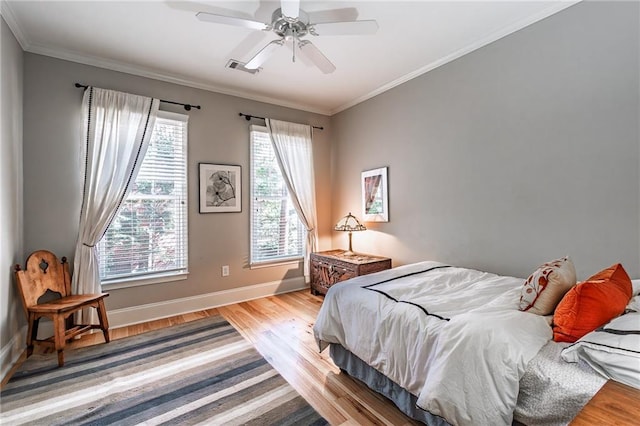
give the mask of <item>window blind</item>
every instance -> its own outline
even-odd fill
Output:
[[[160,111],[158,115],[148,149],[146,153],[135,181],[132,185],[116,216],[98,245],[101,280],[125,280],[139,277],[170,273],[186,273],[188,265],[187,200],[187,116]]]
[[[301,258],[304,254],[305,230],[290,199],[287,187],[282,177],[272,146],[267,128],[260,126],[251,126],[250,136],[251,152],[250,182],[251,202],[251,241],[250,260],[251,264],[255,264]]]

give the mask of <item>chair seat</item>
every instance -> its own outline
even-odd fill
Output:
[[[44,314],[45,313],[61,313],[67,311],[76,311],[79,306],[85,306],[97,302],[107,296],[109,294],[102,293],[100,294],[93,294],[73,295],[64,297],[47,302],[28,307],[31,312]]]

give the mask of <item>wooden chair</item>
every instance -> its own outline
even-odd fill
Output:
[[[19,291],[28,322],[27,341],[27,357],[33,354],[34,342],[54,347],[58,354],[58,364],[61,368],[64,364],[64,349],[66,342],[76,336],[93,329],[101,329],[106,342],[110,341],[108,330],[108,321],[103,300],[109,293],[75,295],[71,295],[71,282],[68,263],[65,256],[60,262],[54,254],[45,250],[34,252],[27,258],[25,270],[21,270],[20,264],[15,266],[15,273]],[[73,320],[73,314],[82,309],[91,307],[96,308],[100,325],[88,324],[90,325],[75,324]],[[53,323],[54,335],[46,339],[37,339],[39,319],[43,317],[50,318]]]

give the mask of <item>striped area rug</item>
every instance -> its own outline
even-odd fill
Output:
[[[129,425],[192,424],[215,425],[323,425],[328,424],[223,317],[216,316],[94,346],[65,351],[65,366],[58,369],[56,355],[32,355],[21,367],[0,394],[0,424],[5,425]]]

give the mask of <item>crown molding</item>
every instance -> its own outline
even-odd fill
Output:
[[[329,115],[334,115],[385,92],[432,70],[448,63],[476,50],[511,34],[537,22],[561,11],[582,1],[583,0],[568,0],[566,1],[561,1],[535,14],[529,16],[519,21],[489,35],[488,36],[462,48],[455,52],[388,83],[362,96],[331,110]]]
[[[18,22],[16,19],[10,4],[3,0],[0,0],[0,14],[7,24],[17,40],[21,47],[23,51],[27,51],[30,44]]]
[[[256,95],[246,91],[231,89],[196,80],[187,79],[177,75],[173,75],[149,68],[134,66],[124,63],[86,55],[61,49],[54,49],[36,44],[31,44],[27,52],[37,54],[97,67],[176,84],[208,91],[276,105],[323,115],[329,115],[329,110],[325,109],[316,108],[306,105],[265,96]]]

